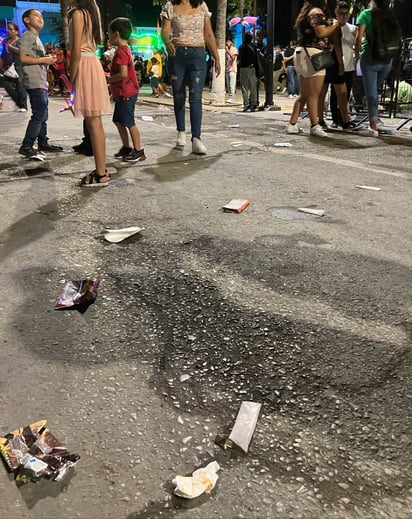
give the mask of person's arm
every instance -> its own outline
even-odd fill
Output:
[[[78,71],[79,64],[81,56],[81,46],[82,36],[84,25],[84,19],[83,15],[80,10],[75,10],[72,16],[71,31],[70,39],[71,41],[71,60],[70,58],[71,81],[74,82],[76,78]]]
[[[120,70],[118,73],[111,75],[107,78],[107,82],[110,83],[120,82],[128,77],[128,66],[126,65],[120,65]]]
[[[338,71],[339,76],[341,76],[345,73],[344,67],[343,56],[343,52],[341,40],[340,35],[341,34],[339,30],[336,30],[333,34],[332,38],[333,46],[338,63],[339,69],[339,73]]]
[[[332,34],[336,29],[338,25],[338,21],[336,19],[332,19],[331,24],[332,25],[319,25],[315,24],[312,26],[315,33],[318,38],[326,38],[332,35]],[[309,16],[314,15],[322,15],[324,14],[322,10],[318,8],[317,8],[310,10]]]
[[[359,55],[362,45],[362,40],[365,34],[366,28],[366,24],[362,24],[358,26],[358,30],[356,39],[355,44],[355,54],[358,55]]]
[[[24,65],[49,65],[53,64],[55,59],[53,56],[35,57],[26,54],[22,52],[20,54],[20,62]]]
[[[169,56],[174,56],[176,52],[175,46],[174,45],[171,41],[170,37],[171,33],[171,22],[170,20],[163,17],[161,33],[161,36],[164,44],[167,50]]]
[[[18,55],[19,55],[20,50],[19,49],[17,46],[10,43],[8,43],[7,46],[8,50],[12,52],[13,54]]]
[[[204,37],[205,43],[211,54],[214,60],[216,77],[220,76],[221,69],[220,60],[215,37],[212,28],[211,23],[209,18],[206,18],[204,26]]]

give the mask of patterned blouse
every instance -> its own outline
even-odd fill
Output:
[[[176,47],[182,46],[193,47],[205,47],[204,34],[204,28],[205,20],[210,19],[211,15],[205,2],[203,2],[195,13],[188,15],[175,14],[173,4],[168,0],[160,15],[166,19],[171,21],[172,34],[171,41]]]
[[[314,28],[320,25],[327,25],[327,18],[325,14],[321,13],[315,13],[313,14],[309,14],[306,19],[302,20],[302,21],[298,29],[298,35],[299,45],[321,49],[329,46],[328,37],[321,38],[316,35]]]

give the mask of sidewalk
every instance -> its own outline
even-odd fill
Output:
[[[203,92],[203,109],[211,111],[219,111],[223,113],[243,112],[243,102],[240,88],[238,88],[235,94],[235,102],[216,105],[211,104],[211,91],[209,88],[205,88]],[[288,120],[289,115],[292,110],[295,99],[290,99],[285,95],[273,95],[274,108],[276,106],[281,109],[274,110],[246,113],[244,114],[252,117],[262,112],[279,115],[280,117],[275,117],[280,120]],[[160,96],[159,98],[151,97],[151,88],[147,85],[143,85],[140,90],[139,99],[141,101],[169,106],[173,106],[173,97]],[[260,105],[263,106],[265,99],[265,93],[263,89],[260,89],[259,94]],[[227,93],[224,98],[228,99]]]
[[[295,98],[288,98],[287,95],[273,95],[273,100],[274,106],[269,110],[263,110],[247,113],[243,112],[243,103],[240,88],[238,88],[235,94],[235,102],[231,104],[217,105],[211,104],[211,92],[209,88],[205,88],[203,94],[203,109],[210,111],[218,111],[224,113],[232,113],[237,112],[245,116],[254,118],[258,117],[268,119],[280,121],[287,123],[293,108]],[[150,96],[151,92],[150,86],[145,85],[140,88],[139,101],[160,105],[173,106],[173,98],[164,96],[157,98]],[[402,117],[390,118],[382,114],[381,116],[385,126],[395,130],[407,119]],[[412,132],[408,129],[412,127],[412,122],[409,122],[400,129],[399,134],[406,138],[410,137],[412,143]],[[264,105],[265,97],[265,93],[262,87],[259,92],[260,106]],[[360,114],[352,114],[351,119],[364,118],[367,125],[367,113]],[[325,120],[329,121],[330,113]],[[228,94],[224,95],[228,100]],[[273,109],[278,106],[281,109]]]

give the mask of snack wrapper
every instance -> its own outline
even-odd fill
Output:
[[[77,309],[80,313],[84,313],[91,304],[96,300],[99,284],[99,279],[88,278],[76,281],[69,281],[65,286],[62,293],[59,296],[55,305],[55,309]]]
[[[46,427],[46,420],[41,420],[28,426],[14,430],[0,439],[0,453],[3,457],[10,471],[14,472],[15,476],[16,484],[20,486],[30,481],[37,481],[43,477],[56,481],[60,481],[66,475],[68,471],[81,457],[76,454],[70,454],[65,447]]]

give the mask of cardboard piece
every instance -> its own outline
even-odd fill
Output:
[[[242,402],[233,428],[225,445],[226,447],[230,446],[230,442],[231,442],[238,446],[246,453],[248,452],[249,445],[256,427],[258,418],[262,404],[248,401]]]
[[[251,202],[251,200],[247,199],[232,199],[229,203],[223,206],[223,210],[226,212],[235,212],[239,213],[243,211]]]

